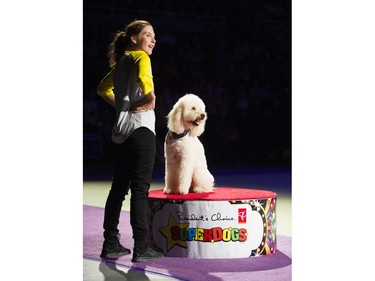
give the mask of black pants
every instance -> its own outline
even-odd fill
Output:
[[[122,204],[130,188],[131,192],[130,207],[130,220],[133,232],[133,238],[135,243],[135,247],[142,249],[146,247],[147,243],[147,230],[148,226],[147,215],[148,191],[149,191],[155,158],[156,144],[154,133],[145,127],[142,127],[135,130],[123,144],[114,144],[114,160],[115,167],[112,185],[105,206],[105,213],[103,226],[104,228],[104,238],[110,240],[116,239],[119,232],[118,228],[119,220]]]

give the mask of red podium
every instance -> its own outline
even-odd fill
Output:
[[[238,188],[218,187],[211,193],[190,193],[186,195],[164,194],[162,189],[150,191],[149,196],[150,209],[149,207],[151,242],[157,247],[162,250],[165,256],[195,258],[241,258],[273,254],[276,250],[276,202],[277,194],[273,191]]]

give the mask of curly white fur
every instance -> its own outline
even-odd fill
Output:
[[[164,193],[185,194],[189,192],[213,192],[214,178],[207,168],[207,163],[204,148],[198,137],[204,132],[207,115],[204,102],[197,96],[193,94],[187,94],[179,99],[167,116],[168,121],[167,126],[169,130],[164,143],[164,148],[166,163],[165,162],[166,169]]]

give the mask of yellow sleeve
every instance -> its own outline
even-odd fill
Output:
[[[113,68],[102,80],[97,87],[97,94],[102,97],[104,97],[113,94],[113,87],[114,89],[113,82]]]
[[[137,82],[141,88],[143,93],[146,95],[150,93],[150,92],[154,90],[153,78],[152,74],[151,63],[150,57],[144,52],[140,55],[138,62],[139,70],[137,81]]]

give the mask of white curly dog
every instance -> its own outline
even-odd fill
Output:
[[[207,163],[204,148],[198,137],[204,132],[207,115],[204,102],[196,95],[192,94],[186,94],[179,99],[167,116],[167,126],[169,130],[166,136],[164,144],[165,161],[165,184],[164,193],[171,194],[186,194],[190,192],[213,192],[214,178],[207,168]]]

